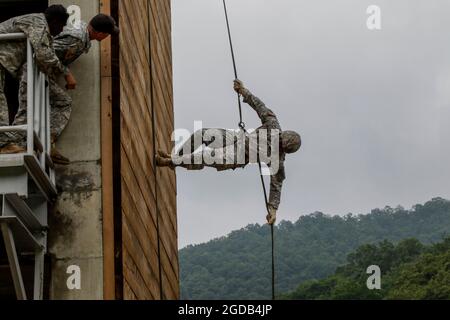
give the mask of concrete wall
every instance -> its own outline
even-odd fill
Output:
[[[67,167],[59,167],[57,171],[57,186],[60,192],[59,199],[50,217],[49,224],[50,228],[49,247],[52,263],[50,290],[50,299],[79,299],[94,300],[103,298],[103,260],[102,237],[102,188],[101,184],[100,105],[100,54],[98,42],[93,42],[92,47],[89,54],[83,56],[70,67],[78,82],[77,90],[71,92],[73,99],[73,112],[68,126],[62,135],[57,145],[60,152],[71,160],[72,164]],[[78,5],[81,9],[81,19],[87,22],[99,12],[99,2],[95,0],[51,0],[49,4]],[[66,283],[68,277],[67,268],[72,265],[80,266],[81,272],[81,290],[68,290]]]

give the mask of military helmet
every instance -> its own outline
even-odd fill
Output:
[[[281,142],[282,150],[287,153],[293,153],[297,152],[300,148],[302,144],[301,137],[297,132],[293,131],[283,131],[281,135]]]

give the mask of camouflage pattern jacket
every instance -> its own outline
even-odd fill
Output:
[[[84,53],[88,53],[91,47],[91,43],[88,30],[88,26],[85,22],[81,22],[74,26],[66,26],[61,34],[55,37],[54,42],[54,46],[56,54],[62,63],[66,66],[70,65]]]
[[[253,134],[258,133],[262,129],[266,129],[270,136],[270,133],[272,129],[281,134],[281,127],[277,118],[274,112],[265,106],[265,104],[257,97],[252,94],[249,90],[245,89],[242,95],[244,98],[244,102],[250,105],[257,113],[263,125],[257,129]],[[279,164],[278,171],[274,174],[271,177],[269,205],[275,209],[278,210],[281,198],[281,194],[283,182],[286,178],[284,165],[285,159],[285,154],[280,148],[279,157]],[[271,143],[269,138],[267,147],[270,153],[271,147]]]
[[[15,33],[24,33],[30,41],[34,51],[36,60],[39,67],[43,72],[49,75],[63,73],[67,73],[68,69],[61,63],[55,53],[53,45],[53,39],[50,33],[48,25],[44,14],[29,14],[10,19],[0,24],[0,34]],[[0,64],[12,75],[17,77],[20,69],[27,59],[27,46],[25,41],[21,40],[15,40],[11,41],[0,41]]]

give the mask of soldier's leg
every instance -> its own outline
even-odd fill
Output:
[[[26,151],[24,147],[17,144],[24,135],[20,133],[16,132],[10,132],[6,133],[0,134],[0,153],[5,154],[10,154],[21,153]],[[2,100],[0,108],[0,126],[9,126],[9,113],[5,95],[4,96],[5,71],[2,67],[0,72],[2,75],[0,76],[1,80],[0,91],[1,91],[0,96],[1,96],[0,100]],[[21,79],[22,75],[20,70],[19,75],[19,79]],[[20,112],[21,103],[19,98],[19,110]]]
[[[181,156],[194,153],[200,146],[204,145],[211,148],[218,149],[222,148],[235,142],[229,138],[234,135],[234,131],[220,128],[204,128],[204,129],[196,131],[183,145],[178,152],[178,155]]]
[[[69,122],[72,111],[72,99],[65,90],[58,85],[55,80],[51,79],[50,78],[49,83],[51,110],[50,118],[51,126],[52,141],[56,142]]]
[[[175,164],[171,158],[170,160],[172,163],[171,167],[180,167],[193,171],[203,170],[205,167],[205,163],[204,165],[203,161],[199,161],[197,160],[197,156],[201,155],[201,153],[197,154],[193,154],[189,156],[182,156],[181,162],[179,164]]]
[[[171,158],[167,160],[171,162],[166,166],[173,167],[179,167],[194,171],[198,170],[202,170],[206,167],[214,168],[218,171],[235,170],[239,168],[243,168],[247,165],[246,163],[240,164],[236,162],[231,163],[227,163],[225,160],[221,163],[213,162],[205,162],[204,159],[199,163],[195,161],[195,155],[193,155],[189,161],[184,161],[179,164],[175,164]]]
[[[5,94],[5,81],[6,71],[0,64],[0,126],[8,126],[9,124],[9,114],[7,100]],[[0,147],[4,146],[7,142],[7,138],[5,134],[0,134]]]
[[[54,80],[50,79],[49,82],[49,92],[51,109],[50,114],[51,130],[52,136],[55,136],[55,140],[59,137],[64,129],[67,125],[70,117],[72,105],[72,99]],[[26,64],[21,68],[19,75],[20,79],[19,92],[19,108],[14,121],[14,125],[21,125],[27,123],[27,69]],[[15,139],[18,140],[25,140],[23,139]]]
[[[239,143],[235,143],[231,145],[228,145],[224,148],[211,150],[213,151],[204,155],[204,160],[205,166],[209,167],[214,168],[218,171],[234,170],[240,168],[244,168],[248,164],[245,160],[241,162],[238,152],[239,148]]]
[[[72,99],[65,90],[58,85],[54,79],[49,79],[49,86],[51,110],[50,114],[51,134],[51,145],[52,143],[51,157],[54,163],[62,165],[66,165],[70,164],[70,160],[64,156],[57,150],[56,146],[56,142],[69,122],[72,110]]]
[[[157,155],[155,156],[157,165],[161,167],[169,167],[173,169],[178,166],[183,167],[190,170],[201,170],[205,167],[201,160],[199,161],[195,158],[200,154],[190,154],[179,156],[181,155],[176,155],[172,158],[170,154],[163,151],[159,150]]]
[[[213,150],[207,150],[204,154],[204,160],[205,166],[217,169],[217,171],[234,170],[240,168],[244,168],[247,164],[245,154],[245,135],[242,131],[228,130],[224,130],[222,133],[224,139],[217,144],[213,143],[209,146]]]
[[[27,74],[27,64],[24,64],[21,68],[19,72],[19,96],[18,94],[19,107],[13,122],[14,126],[27,124],[27,79],[28,81]],[[18,144],[21,147],[26,147],[26,133],[22,132],[16,132],[12,133],[8,133],[9,142]]]
[[[217,128],[215,129],[205,129],[195,132],[184,144],[177,154],[173,158],[168,154],[160,151],[157,157],[157,165],[164,166],[173,168],[180,167],[190,170],[201,170],[207,167],[211,167],[221,171],[246,167],[246,163],[242,163],[238,161],[238,137],[236,131]],[[203,152],[192,153],[203,145],[209,147],[213,151],[202,153]],[[210,158],[212,155],[213,159]]]
[[[188,170],[201,170],[207,167],[214,168],[218,171],[233,170],[240,168],[243,168],[249,163],[245,162],[239,162],[237,155],[238,146],[236,145],[230,147],[235,151],[231,152],[230,148],[215,149],[210,153],[206,153],[198,152],[198,153],[180,156],[178,155],[172,158],[170,155],[160,152],[157,158],[157,163],[159,166],[175,168],[178,167],[184,168]]]
[[[21,68],[18,73],[19,85],[19,92],[18,97],[19,107],[13,122],[13,126],[26,124],[27,120],[27,66],[25,63]],[[16,153],[21,153],[26,151],[26,132],[8,132],[0,136],[1,153],[11,154]]]
[[[5,83],[6,71],[0,64],[0,126],[7,126],[9,123],[9,117],[7,100],[5,94]]]

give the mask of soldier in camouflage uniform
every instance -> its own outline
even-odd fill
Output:
[[[67,21],[69,16],[65,8],[60,5],[53,5],[48,8],[44,14],[32,14],[16,17],[6,21],[0,24],[0,34],[17,33],[24,33],[33,47],[37,64],[41,71],[48,75],[53,74],[64,74],[69,85],[74,80],[68,68],[63,65],[57,57],[53,48],[53,40],[52,36],[59,34],[62,30]],[[9,118],[7,102],[4,93],[4,81],[6,72],[10,73],[13,77],[20,79],[23,74],[23,66],[26,62],[27,56],[27,46],[25,41],[21,40],[13,41],[0,41],[0,126],[9,126]],[[25,149],[11,142],[11,136],[6,134],[0,134],[0,153],[17,153],[24,152]]]
[[[301,146],[301,138],[299,134],[293,131],[282,131],[277,118],[273,111],[267,108],[263,102],[246,89],[241,81],[235,80],[234,89],[244,98],[244,102],[250,105],[257,113],[263,125],[251,133],[241,132],[241,137],[232,130],[218,129],[204,129],[195,133],[183,146],[177,154],[172,156],[162,151],[158,152],[156,158],[158,166],[174,168],[181,167],[191,170],[201,170],[206,167],[212,167],[219,171],[242,168],[250,163],[265,162],[268,166],[272,167],[271,174],[270,197],[268,205],[269,213],[267,217],[268,223],[272,225],[276,222],[276,215],[280,202],[282,186],[285,179],[285,170],[284,163],[286,154],[297,152]],[[210,161],[203,158],[198,163],[198,153],[194,153],[202,144],[213,150],[211,154],[215,161]],[[277,157],[265,160],[261,157],[262,148]],[[240,162],[238,149],[245,151]]]
[[[82,21],[73,26],[66,26],[62,32],[54,40],[54,48],[57,56],[64,65],[68,66],[85,53],[88,53],[91,47],[91,40],[101,41],[107,38],[111,34],[117,34],[119,31],[113,18],[103,14],[99,14],[90,21],[89,25]],[[55,146],[57,140],[67,125],[69,121],[72,110],[72,100],[67,91],[60,87],[56,80],[57,75],[50,75],[49,80],[49,86],[51,110],[51,139],[52,145],[51,156],[55,164],[66,165],[71,161],[59,153]],[[27,85],[26,64],[23,69],[19,92],[19,109],[13,125],[18,125],[26,123],[26,107],[27,95],[26,93]],[[20,141],[20,145],[24,145],[25,138],[23,134],[15,134],[15,141]],[[66,89],[75,89],[75,86],[71,87]]]

